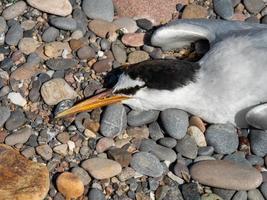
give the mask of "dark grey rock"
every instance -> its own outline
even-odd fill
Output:
[[[251,163],[245,158],[245,153],[240,151],[238,151],[234,153],[229,155],[225,156],[223,160],[230,160],[236,162],[237,164],[246,165],[250,167],[251,167]]]
[[[84,0],[82,6],[83,10],[88,17],[92,19],[100,19],[104,20],[112,22],[111,21],[113,20],[114,12],[114,8],[112,0]]]
[[[159,113],[160,112],[155,110],[143,111],[137,111],[133,110],[129,112],[127,116],[128,124],[131,126],[140,126],[154,122],[158,117]]]
[[[7,27],[6,20],[5,21],[4,17],[0,16],[0,33],[5,33],[7,31]]]
[[[175,109],[167,109],[163,111],[162,111],[160,115],[160,117],[163,126],[166,131],[167,134],[176,139],[181,139],[185,136],[187,129],[189,125],[188,114],[185,112],[181,110]]]
[[[147,19],[144,18],[136,20],[137,26],[138,26],[143,29],[148,31],[149,30],[153,28],[153,23]]]
[[[100,190],[96,188],[92,188],[92,190],[91,188],[88,194],[88,199],[99,200],[105,200],[105,196],[103,192]]]
[[[85,126],[84,128],[83,123],[85,120],[89,120],[90,118],[90,117],[89,113],[85,112],[81,112],[83,113],[79,113],[75,118],[75,124],[77,128],[80,132],[83,132],[85,130]]]
[[[136,171],[141,174],[153,177],[158,177],[162,175],[163,173],[163,167],[157,157],[150,153],[146,152],[141,152],[134,154],[131,161],[131,167]]]
[[[77,23],[77,30],[81,30],[84,35],[88,29],[87,26],[88,22],[87,17],[84,12],[80,9],[79,8],[75,8],[72,14],[74,20],[75,19]]]
[[[95,80],[90,80],[89,82],[88,80],[88,85],[85,87],[84,92],[83,91],[85,97],[89,97],[93,95],[96,91],[97,90],[101,89],[102,87],[101,83]]]
[[[171,163],[175,161],[177,157],[175,151],[174,151],[171,149],[160,145],[155,143],[156,142],[150,139],[143,139],[140,146],[140,151],[149,152],[153,154],[161,161],[167,160],[171,162]]]
[[[247,112],[246,117],[246,121],[252,126],[256,128],[266,130],[267,128],[267,123],[265,119],[267,116],[267,104],[262,104],[257,106],[252,108],[252,109]],[[266,18],[266,21],[267,23],[267,19],[266,16],[262,18],[262,22],[263,21],[265,20],[264,18]]]
[[[198,148],[196,143],[194,139],[191,137],[187,135],[184,135],[186,136],[182,139],[180,141],[179,139],[175,148],[177,152],[181,154],[183,156],[190,159],[195,159],[197,156]]]
[[[264,159],[261,157],[254,155],[249,155],[245,158],[252,164],[250,165],[256,165],[263,166],[264,164]]]
[[[225,200],[231,200],[231,198],[232,198],[236,191],[234,190],[230,190],[217,188],[213,188],[212,191],[219,196]]]
[[[56,40],[56,39],[59,35],[59,30],[53,27],[50,27],[48,28],[43,32],[42,39],[44,42],[52,42]]]
[[[2,127],[9,117],[10,117],[11,113],[9,108],[4,106],[0,106],[0,127]]]
[[[260,190],[265,199],[267,199],[267,182],[263,183],[262,183],[260,187]],[[237,199],[236,198],[236,200],[237,200]]]
[[[258,189],[252,189],[254,190],[249,190],[248,193],[248,198],[246,199],[251,200],[265,200],[265,199],[261,193]]]
[[[26,121],[25,115],[22,111],[18,110],[11,112],[11,115],[7,121],[6,120],[5,126],[7,130],[14,130],[23,125]]]
[[[249,136],[251,147],[252,152],[256,155],[262,157],[266,155],[267,153],[267,133],[266,131],[256,130],[251,130],[251,134],[250,132]]]
[[[2,68],[0,69],[7,70],[8,70],[15,65],[11,58],[5,58],[1,63],[0,67]]]
[[[177,162],[174,166],[174,174],[179,177],[182,178],[183,178],[184,173],[185,174],[189,174],[189,170],[185,162],[186,161],[181,160],[177,160]]]
[[[33,134],[29,137],[29,138],[27,142],[26,143],[27,146],[34,147],[38,146],[38,144],[37,140],[38,136]]]
[[[38,80],[39,78],[41,82],[44,83],[49,80],[51,79],[49,75],[46,73],[41,73],[38,78]]]
[[[154,122],[150,124],[148,128],[149,128],[149,132],[150,138],[154,140],[155,141],[159,140],[160,138],[164,138],[163,132],[162,131],[158,123],[156,122]]]
[[[199,147],[198,150],[198,155],[201,156],[211,156],[214,152],[214,147],[210,146],[205,146],[207,147]]]
[[[123,132],[126,128],[127,124],[127,120],[126,113],[124,106],[120,104],[115,104],[107,107],[104,112],[101,122],[100,131],[102,134],[103,135],[107,137],[114,137],[118,135]]]
[[[32,128],[29,126],[25,126],[27,127],[24,127],[18,130],[13,132],[13,133],[8,135],[5,139],[5,144],[10,145],[23,144],[28,141],[29,138],[32,134]]]
[[[247,200],[247,192],[245,191],[239,191],[233,196],[232,200]]]
[[[176,146],[177,142],[174,138],[168,137],[163,138],[159,139],[158,143],[161,145],[162,145],[168,148],[174,148]]]
[[[200,195],[198,191],[198,185],[195,183],[186,183],[188,184],[183,184],[182,187],[182,192],[184,199],[185,200],[200,200]]]
[[[57,105],[54,112],[54,115],[56,115],[61,112],[72,107],[74,104],[73,100],[64,100],[62,101],[58,104]]]
[[[260,12],[265,6],[264,2],[261,0],[244,0],[243,2],[245,6],[246,9],[251,13],[256,14]]]
[[[232,5],[232,1],[230,0],[213,0],[214,9],[217,14],[224,19],[229,19],[227,20],[231,19],[234,13],[234,10]]]
[[[38,100],[40,96],[40,89],[42,85],[42,84],[40,80],[41,79],[36,79],[38,80],[33,81],[31,91],[30,89],[29,98],[32,102],[34,102],[38,101]]]
[[[21,26],[18,22],[15,22],[9,29],[6,34],[5,40],[6,44],[11,45],[12,45],[16,46],[20,40],[21,38],[22,40],[23,34],[23,30]]]
[[[69,31],[73,31],[76,30],[77,26],[77,22],[73,18],[61,17],[54,17],[50,18],[49,22],[54,26],[57,28]]]
[[[237,149],[239,141],[238,140],[238,136],[237,134],[234,126],[230,124],[214,124],[216,125],[212,125],[207,129],[206,134],[206,139],[207,143],[209,146],[213,146],[215,150],[215,152],[223,154],[230,154],[234,152]]]
[[[112,48],[112,52],[114,56],[114,57],[119,63],[124,64],[126,62],[127,58],[126,49],[124,45],[118,40],[114,42],[113,41],[111,48]]]
[[[29,56],[27,58],[27,63],[30,63],[36,65],[40,63],[41,61],[41,59],[37,53],[33,53],[29,54]]]
[[[78,65],[78,61],[74,59],[66,59],[60,58],[56,58],[54,59],[50,59],[46,61],[46,64],[50,69],[55,70],[64,70],[72,68],[74,68]]]
[[[148,180],[149,188],[151,191],[155,191],[159,186],[160,185],[159,180],[154,179],[156,178],[151,178],[151,176]]]

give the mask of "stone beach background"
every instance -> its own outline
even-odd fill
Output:
[[[267,200],[267,132],[253,128],[247,129],[237,129],[231,124],[207,124],[198,117],[177,109],[169,109],[162,112],[156,111],[135,111],[121,104],[117,104],[58,120],[53,119],[56,114],[82,100],[103,91],[103,77],[110,71],[122,65],[136,63],[150,59],[181,59],[196,60],[201,56],[196,53],[194,47],[165,52],[158,48],[150,45],[149,37],[157,27],[175,19],[184,19],[203,18],[245,21],[249,23],[267,23],[267,0],[104,0],[0,0],[0,185],[0,200],[44,200],[80,199],[89,200],[210,200]]]

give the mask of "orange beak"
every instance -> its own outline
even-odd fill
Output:
[[[81,112],[98,108],[112,104],[117,103],[130,98],[130,97],[119,95],[112,95],[112,91],[110,90],[108,90],[101,93],[78,104],[58,114],[57,114],[55,118],[60,118],[64,117],[68,115],[72,115]]]

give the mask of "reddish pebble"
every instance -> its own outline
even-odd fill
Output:
[[[130,34],[126,34],[122,37],[122,41],[125,45],[135,47],[139,47],[144,45],[144,43],[145,33],[128,33]]]

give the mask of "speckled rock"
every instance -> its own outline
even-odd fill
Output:
[[[128,56],[128,62],[129,64],[133,64],[141,62],[149,59],[150,58],[148,53],[144,51],[136,50],[138,51],[131,52]]]

